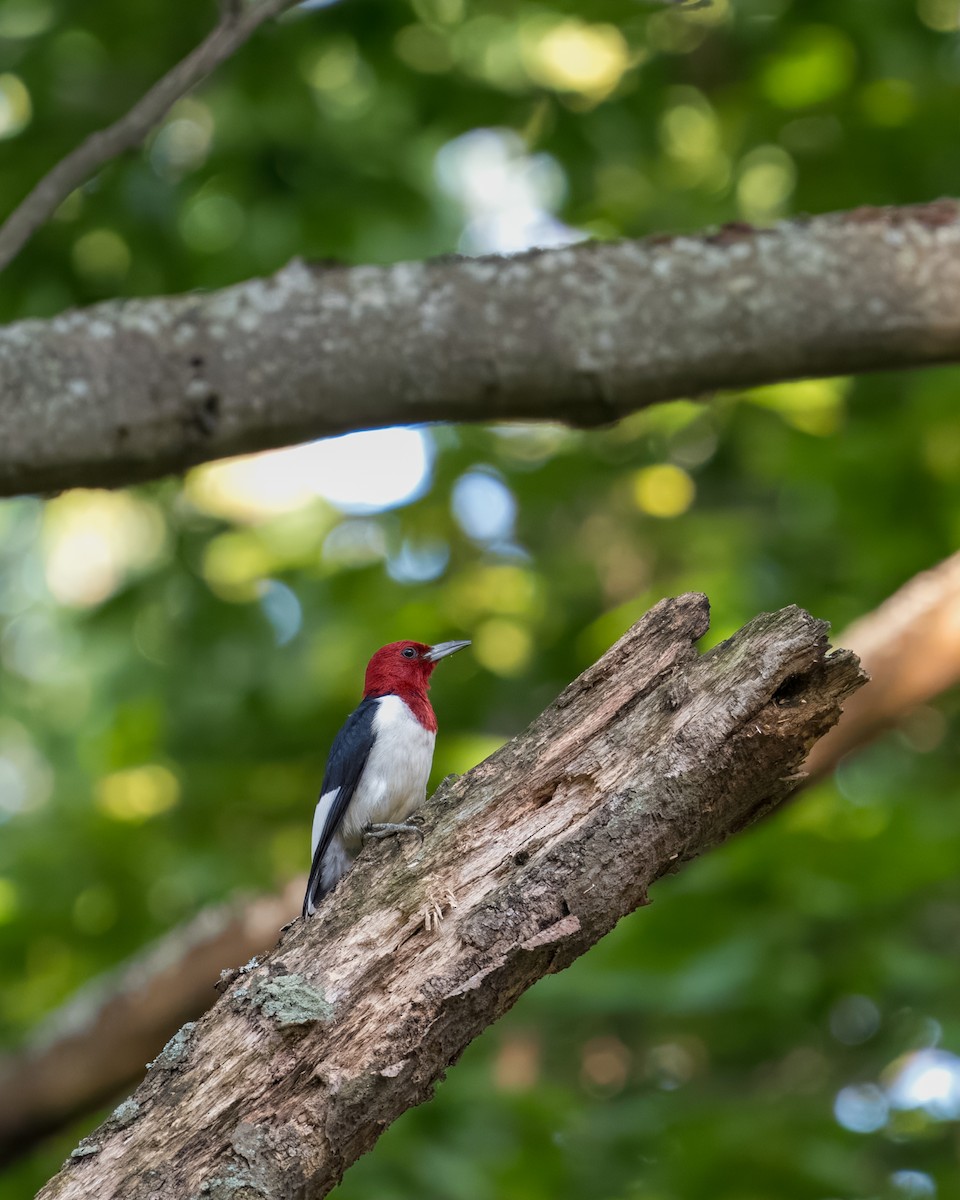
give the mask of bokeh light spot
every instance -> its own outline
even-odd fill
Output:
[[[35,610],[25,612],[7,624],[0,638],[0,659],[6,669],[24,678],[40,683],[56,680],[62,669],[63,661],[61,638],[48,612]]]
[[[915,114],[917,102],[913,86],[909,81],[896,78],[886,78],[873,81],[864,86],[859,95],[859,104],[864,114],[871,123],[883,127],[898,127],[906,124]]]
[[[689,53],[699,47],[707,35],[706,27],[689,19],[690,14],[672,8],[652,14],[648,21],[646,31],[646,41],[652,50],[668,54],[682,54]]]
[[[492,618],[480,624],[473,636],[473,653],[480,665],[495,674],[509,678],[523,674],[532,657],[533,645],[529,629],[517,622],[502,618]]]
[[[660,464],[640,469],[634,476],[633,485],[634,500],[638,508],[652,516],[663,518],[676,517],[687,511],[693,503],[696,491],[694,481],[686,471],[673,464]]]
[[[352,37],[345,35],[330,40],[321,48],[314,51],[304,58],[301,63],[301,71],[307,83],[316,90],[327,92],[336,91],[350,85],[355,78],[360,64],[360,58],[357,45]]]
[[[753,222],[769,221],[782,214],[793,191],[796,181],[796,170],[792,157],[784,150],[778,146],[767,145],[757,147],[746,155],[741,165],[737,189],[737,199],[740,212],[745,220]]]
[[[45,506],[43,535],[46,581],[51,593],[59,603],[74,607],[94,607],[116,592],[130,573],[146,569],[159,561],[167,549],[167,528],[161,512],[154,504],[130,492],[95,491],[78,489],[65,493]]]
[[[583,240],[585,234],[564,224],[553,215],[566,193],[566,177],[560,164],[548,153],[528,154],[523,140],[511,129],[475,129],[448,142],[437,154],[434,167],[438,184],[465,210],[466,226],[458,247],[462,252],[474,254],[491,252],[514,253],[536,246],[560,246]]]
[[[125,240],[115,230],[100,228],[88,232],[79,237],[73,246],[71,256],[74,267],[78,273],[93,282],[102,284],[119,282],[127,275],[131,262],[131,253]]]
[[[798,30],[791,35],[782,51],[767,64],[762,77],[763,88],[768,98],[779,107],[790,109],[807,107],[822,103],[842,93],[851,84],[856,66],[856,52],[852,44],[842,32],[829,26],[812,25]]]
[[[598,1037],[591,1039],[583,1046],[581,1056],[581,1081],[588,1090],[613,1094],[622,1090],[627,1081],[631,1064],[631,1053],[627,1046],[619,1039],[614,1037]]]
[[[0,8],[0,39],[15,40],[30,38],[43,32],[52,25],[57,15],[54,5],[46,0],[7,0]]]
[[[75,900],[72,913],[74,925],[82,933],[93,936],[105,933],[117,922],[117,902],[113,893],[106,885],[98,884],[84,889]]]
[[[960,1119],[960,1057],[942,1049],[924,1049],[895,1060],[888,1069],[887,1093],[891,1106],[899,1110],[922,1109],[935,1120],[950,1121]]]
[[[449,560],[450,554],[447,543],[439,540],[430,540],[419,542],[405,539],[398,553],[390,558],[387,565],[388,574],[399,582],[408,583],[425,582],[437,578],[443,574]]]
[[[893,1173],[890,1177],[890,1183],[902,1200],[924,1200],[935,1197],[937,1193],[937,1185],[931,1176],[923,1172],[912,1170],[900,1170]]]
[[[12,73],[0,74],[0,139],[12,137],[20,133],[30,122],[32,115],[32,105],[29,91],[20,78]]]
[[[234,245],[239,239],[244,229],[245,219],[243,209],[234,197],[224,193],[204,189],[184,205],[178,225],[181,236],[188,247],[201,253],[219,253]]]
[[[455,575],[446,594],[448,613],[451,620],[472,622],[486,614],[509,616],[538,617],[543,610],[543,593],[538,577],[524,568],[508,564],[478,564]]]
[[[15,884],[7,878],[0,877],[0,925],[8,923],[15,918],[19,910],[19,896]]]
[[[618,27],[607,24],[590,24],[571,17],[552,25],[534,39],[528,39],[524,60],[529,73],[534,80],[554,90],[576,92],[595,101],[601,99],[613,90],[630,66],[630,53],[625,39]]]
[[[540,1075],[540,1065],[541,1047],[539,1038],[533,1033],[522,1031],[505,1034],[493,1058],[493,1084],[498,1091],[517,1093],[527,1091],[536,1086]]]
[[[242,603],[254,600],[260,595],[262,581],[273,568],[273,560],[266,545],[252,531],[236,530],[220,534],[208,543],[204,553],[202,569],[204,578],[213,593],[225,601]]]
[[[141,823],[170,810],[179,802],[180,786],[175,775],[167,768],[159,764],[147,764],[138,767],[117,771],[101,778],[96,785],[96,804],[101,812],[114,820],[130,823]]]
[[[24,808],[26,801],[26,782],[16,764],[6,757],[0,757],[0,823]]]
[[[169,117],[152,142],[150,152],[151,163],[158,172],[176,178],[203,165],[210,151],[215,127],[213,115],[207,105],[189,96],[178,102],[172,109]]]
[[[831,1032],[836,1039],[846,1045],[859,1045],[870,1039],[880,1027],[880,1013],[875,1003],[868,997],[861,995],[848,995],[838,1000],[831,1010],[829,1020]]]
[[[401,426],[360,432],[212,464],[196,469],[188,479],[187,492],[193,504],[206,511],[235,519],[254,521],[271,515],[294,511],[321,496],[345,512],[368,513],[394,508],[418,498],[429,485],[432,463],[432,445],[422,431]]]
[[[930,28],[938,32],[949,33],[960,30],[960,2],[956,0],[917,0],[917,11],[922,22]]]
[[[664,150],[681,171],[678,181],[686,187],[707,181],[724,183],[729,173],[729,161],[722,149],[719,124],[713,108],[707,99],[697,89],[681,88],[672,93],[677,102],[670,105],[662,115],[659,126],[659,137]]]
[[[661,1090],[668,1091],[675,1090],[692,1079],[697,1071],[698,1059],[705,1057],[705,1050],[702,1044],[696,1041],[686,1043],[675,1041],[657,1043],[650,1048],[646,1056],[645,1073]]]
[[[465,9],[465,0],[413,0],[413,7],[419,18],[428,25],[452,25],[463,20]]]
[[[413,24],[400,29],[394,38],[394,48],[398,58],[413,69],[426,74],[439,74],[451,69],[454,63],[448,39],[438,31],[419,24]]]
[[[352,119],[363,114],[375,101],[377,78],[360,54],[355,40],[348,35],[342,35],[331,39],[318,50],[311,50],[301,59],[301,71],[306,81],[313,90],[317,104],[326,115],[335,119]]]
[[[419,497],[428,486],[431,466],[428,442],[420,430],[401,427],[354,433],[313,443],[309,449],[316,492],[343,511],[360,512],[380,511],[408,503]]]
[[[860,1133],[870,1133],[881,1129],[886,1123],[889,1109],[886,1097],[881,1089],[873,1084],[861,1084],[844,1087],[835,1098],[834,1113],[839,1124],[850,1131]]]
[[[460,477],[453,488],[452,501],[453,513],[464,532],[475,541],[488,543],[506,540],[512,536],[516,514],[516,500],[507,485],[495,475],[482,471],[472,471]]]
[[[296,637],[302,627],[303,617],[302,607],[296,593],[288,586],[280,581],[271,579],[261,583],[259,590],[259,603],[273,630],[276,644],[280,646],[286,645]]]
[[[324,561],[338,568],[348,569],[365,567],[387,556],[387,546],[384,530],[376,520],[345,520],[333,528],[323,543],[322,554]]]

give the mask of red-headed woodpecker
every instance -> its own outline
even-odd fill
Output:
[[[423,801],[433,756],[437,724],[428,696],[429,679],[438,661],[470,645],[470,641],[453,641],[432,645],[402,640],[383,647],[374,654],[367,665],[363,699],[336,736],[329,757],[313,821],[312,865],[303,906],[303,917],[313,914],[321,898],[334,888],[358,855],[364,835],[378,837],[404,831],[419,832],[418,827],[402,824]]]

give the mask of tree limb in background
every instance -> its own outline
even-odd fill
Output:
[[[215,1000],[213,985],[221,968],[244,962],[274,945],[279,928],[299,912],[306,883],[306,875],[290,882],[281,894],[241,899],[229,905],[205,909],[193,919],[159,939],[139,955],[81,989],[36,1030],[25,1049],[0,1061],[0,1166],[27,1153],[37,1141],[100,1104],[108,1102],[142,1074],[144,1066],[183,1023],[203,1013]]]
[[[871,686],[846,703],[843,720],[814,747],[805,766],[813,780],[830,774],[843,756],[860,747],[960,680],[960,551],[933,568],[916,576],[875,610],[851,625],[837,641],[855,652],[871,679]]]
[[[0,272],[10,263],[38,229],[44,225],[67,196],[104,165],[140,144],[168,112],[172,105],[235,53],[265,21],[299,4],[303,0],[220,0],[221,19],[204,41],[162,78],[122,117],[105,129],[92,134],[50,170],[0,226]],[[664,4],[689,9],[709,7],[713,0],[658,0]]]
[[[354,429],[423,421],[560,420],[583,426],[604,424],[655,401],[786,379],[960,361],[960,209],[954,200],[900,209],[864,209],[759,229],[739,225],[701,236],[586,244],[504,258],[451,259],[377,267],[331,268],[295,260],[276,274],[205,294],[108,302],[48,320],[28,320],[0,329],[0,494],[125,483],[162,475],[202,461]]]
[[[249,4],[242,0],[222,0],[220,21],[205,39],[147,92],[125,115],[108,127],[89,136],[47,173],[0,226],[0,272],[8,265],[37,230],[47,222],[62,201],[103,166],[126,151],[139,145],[175,102],[208,76],[219,65],[234,54],[261,24],[295,5],[300,0],[258,0]]]
[[[278,927],[298,914],[306,876],[293,880],[281,895],[257,897],[207,911],[158,940],[146,953],[109,974],[46,1018],[24,1049],[0,1060],[0,1161],[19,1156],[43,1135],[127,1088],[181,1022],[199,1016],[214,1002],[212,984],[223,967],[243,962],[270,949]],[[851,626],[835,640],[857,654],[874,683],[846,700],[842,720],[815,745],[804,767],[810,774],[799,786],[831,774],[839,760],[960,679],[960,553],[908,582],[880,607]],[[111,1055],[103,1056],[98,1048],[108,1027],[115,1043]]]
[[[756,618],[733,638],[700,657],[694,646],[709,626],[706,598],[690,595],[660,603],[523,733],[465,776],[442,787],[424,809],[427,838],[365,853],[315,919],[297,923],[264,959],[241,972],[209,1014],[171,1039],[134,1095],[83,1143],[38,1199],[165,1200],[232,1194],[310,1200],[323,1196],[399,1114],[424,1100],[462,1050],[541,976],[564,968],[645,900],[652,882],[768,812],[789,794],[809,746],[839,718],[841,701],[863,681],[851,652],[827,653],[826,626],[795,607]],[[437,932],[424,927],[424,913],[444,908],[445,919]]]

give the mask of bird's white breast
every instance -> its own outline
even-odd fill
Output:
[[[371,823],[402,822],[423,802],[434,750],[435,734],[423,727],[400,698],[392,695],[380,697],[374,721],[374,742],[353,798],[348,806],[341,829],[344,841],[350,850],[357,848],[362,830]]]

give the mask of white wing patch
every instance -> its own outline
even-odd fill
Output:
[[[321,897],[333,889],[352,864],[355,858],[348,853],[339,834],[335,833],[330,840],[322,860],[319,881],[319,890],[308,892],[305,903],[305,914],[309,916],[316,912],[315,894]]]
[[[312,828],[311,861],[316,852],[316,849],[322,835],[325,824],[331,808],[339,794],[341,788],[337,787],[321,795],[316,805]]]

